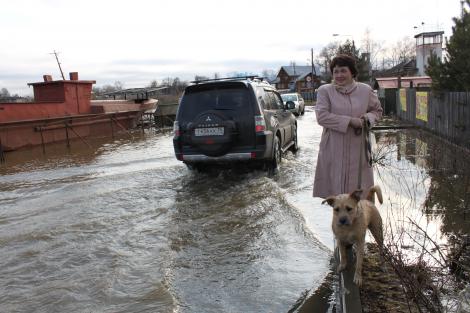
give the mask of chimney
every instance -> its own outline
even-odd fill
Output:
[[[70,80],[74,80],[74,81],[78,80],[78,72],[70,72],[69,74]]]
[[[51,82],[53,81],[52,76],[53,75],[43,75],[44,82]]]

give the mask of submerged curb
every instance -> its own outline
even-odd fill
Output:
[[[339,281],[338,285],[339,287],[337,298],[338,305],[340,306],[337,311],[343,313],[362,313],[362,306],[360,298],[360,292],[358,287],[353,281],[355,269],[355,264],[353,255],[353,251],[352,247],[347,249],[347,256],[348,258],[347,263],[348,265],[345,270],[338,275]],[[340,264],[340,257],[338,249],[335,242],[335,254],[336,264]]]

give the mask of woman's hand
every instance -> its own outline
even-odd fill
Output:
[[[355,129],[361,129],[364,122],[364,119],[362,118],[357,118],[353,117],[350,119],[349,126]]]

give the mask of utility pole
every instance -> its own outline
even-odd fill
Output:
[[[63,78],[64,81],[65,79],[61,66],[61,62],[60,64],[58,57],[58,52],[56,52],[55,49],[53,53],[49,53],[52,54],[54,54],[60,70],[62,78]]]

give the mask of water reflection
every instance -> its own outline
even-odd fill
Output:
[[[382,133],[378,134],[378,148],[387,157],[395,159],[381,164],[377,169],[379,175],[391,168],[397,169],[394,175],[395,185],[400,191],[401,196],[408,195],[410,199],[417,201],[414,206],[420,208],[429,219],[440,219],[442,224],[440,230],[444,234],[460,233],[468,233],[470,229],[470,162],[469,154],[458,147],[445,143],[440,139],[430,134],[417,130],[406,130],[406,131]]]
[[[135,131],[131,138],[128,134],[116,134],[114,139],[105,137],[101,138],[87,138],[88,145],[78,140],[72,141],[69,149],[65,143],[53,143],[45,146],[45,153],[41,146],[36,146],[6,153],[5,156],[6,162],[0,165],[0,175],[6,175],[21,172],[63,168],[85,165],[98,164],[101,157],[109,157],[117,149],[125,150],[128,149],[137,149],[149,145],[149,138],[153,138],[154,134],[150,132],[143,134]]]

